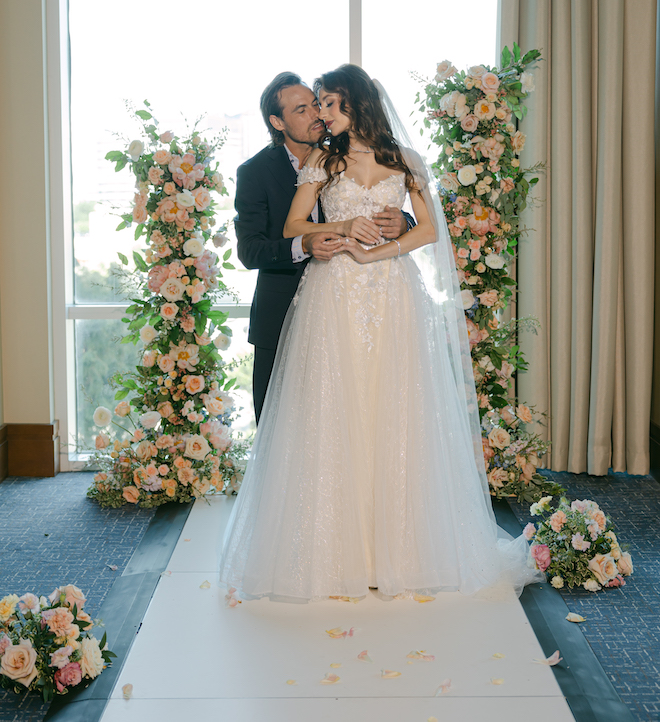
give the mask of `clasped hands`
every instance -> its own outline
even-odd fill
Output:
[[[374,245],[384,238],[392,240],[397,238],[407,231],[407,221],[400,210],[386,205],[384,210],[374,215],[372,221],[361,216],[345,221],[342,227],[343,235],[332,232],[318,232],[305,234],[302,239],[303,250],[318,260],[328,261],[338,253],[347,251],[355,256],[355,251],[362,248],[355,241],[370,245]],[[364,261],[356,257],[359,262]]]

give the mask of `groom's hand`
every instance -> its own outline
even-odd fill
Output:
[[[333,252],[341,245],[340,236],[332,232],[316,232],[314,233],[304,234],[302,240],[302,246],[304,251],[319,260],[328,261],[333,257]]]
[[[400,210],[386,205],[383,211],[374,215],[373,220],[381,229],[381,233],[384,238],[395,239],[407,232],[407,221]]]

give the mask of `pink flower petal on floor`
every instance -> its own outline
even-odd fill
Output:
[[[413,597],[414,600],[420,603],[424,603],[434,601],[435,597],[431,596],[416,594],[414,594]]]
[[[341,627],[337,627],[329,630],[325,630],[326,634],[328,634],[332,638],[345,638],[347,634]]]
[[[113,571],[117,571],[118,567],[117,565],[111,564],[107,564],[106,566],[110,568]]]
[[[131,684],[125,684],[122,688],[122,692],[124,699],[128,700],[131,699],[133,691],[133,685]]]
[[[449,678],[442,681],[436,690],[435,695],[436,696],[447,693],[451,688],[453,682]]]
[[[381,669],[381,677],[384,678],[395,678],[401,676],[401,673],[396,671],[383,669],[382,671]]]
[[[543,660],[534,659],[533,662],[540,664],[544,664],[549,666],[553,666],[559,663],[563,658],[559,656],[559,650],[558,650],[547,658]]]
[[[368,650],[363,651],[357,655],[357,659],[361,661],[368,662],[373,662],[373,660],[369,657],[368,652]]]
[[[172,574],[172,572],[168,570],[166,571],[161,572],[160,576],[171,576]]]
[[[334,684],[340,681],[340,677],[333,673],[326,673],[325,677],[319,682],[325,685]]]
[[[582,616],[578,614],[570,612],[566,617],[566,618],[569,622],[573,622],[577,623],[585,621],[585,617]]]
[[[412,651],[406,656],[411,659],[416,659],[424,661],[434,661],[436,656],[427,654],[424,649],[417,651]]]
[[[297,685],[297,684],[296,680],[290,679],[286,681],[286,684],[289,685],[294,686],[292,685]]]

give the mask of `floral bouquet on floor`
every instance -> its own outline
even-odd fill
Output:
[[[211,162],[213,153],[222,143],[221,137],[209,144],[194,130],[181,139],[169,131],[161,134],[145,100],[146,108],[134,113],[143,122],[144,140],[133,140],[124,151],[112,151],[105,156],[120,170],[129,165],[137,179],[133,210],[123,215],[118,231],[135,223],[135,240],[145,237],[145,252],[133,252],[134,271],[123,270],[122,278],[133,291],[125,322],[128,332],[121,343],[143,343],[141,362],[132,373],[116,373],[111,381],[117,389],[115,413],[104,407],[96,408],[94,423],[103,429],[112,422],[129,436],[112,440],[107,432],[98,433],[89,466],[101,468],[87,494],[102,505],[116,507],[128,502],[148,508],[172,501],[187,502],[212,490],[229,493],[238,491],[249,444],[230,431],[235,407],[229,390],[236,384],[230,373],[232,366],[224,363],[220,352],[228,348],[232,329],[225,325],[228,314],[212,308],[215,296],[231,294],[222,280],[221,268],[232,269],[229,248],[221,259],[204,245],[210,240],[217,249],[228,241],[223,232],[213,232],[215,203],[210,191],[227,195],[222,176]],[[128,257],[118,254],[124,267],[128,266]]]
[[[85,596],[75,585],[67,585],[54,590],[48,598],[28,593],[21,597],[11,594],[0,600],[0,685],[19,693],[29,690],[42,692],[44,701],[50,701],[55,694],[65,694],[72,688],[97,677],[116,655],[106,648],[106,635],[99,641],[88,632],[94,624],[88,614],[83,611]]]
[[[581,586],[590,591],[598,591],[605,587],[617,587],[625,585],[624,577],[633,573],[633,565],[630,553],[621,550],[611,522],[595,501],[577,500],[570,503],[565,497],[561,498],[557,509],[553,511],[550,506],[551,497],[545,497],[532,505],[530,511],[533,516],[545,516],[543,520],[536,525],[530,522],[525,528],[524,535],[532,542],[531,553],[539,570],[546,572],[554,588]]]

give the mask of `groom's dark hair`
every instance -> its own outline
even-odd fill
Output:
[[[280,92],[284,89],[296,85],[303,85],[301,78],[297,74],[290,72],[282,72],[275,77],[262,93],[260,101],[260,107],[262,115],[272,139],[273,146],[280,146],[284,144],[284,134],[273,127],[270,121],[270,116],[274,115],[281,118],[283,109],[280,100]]]

